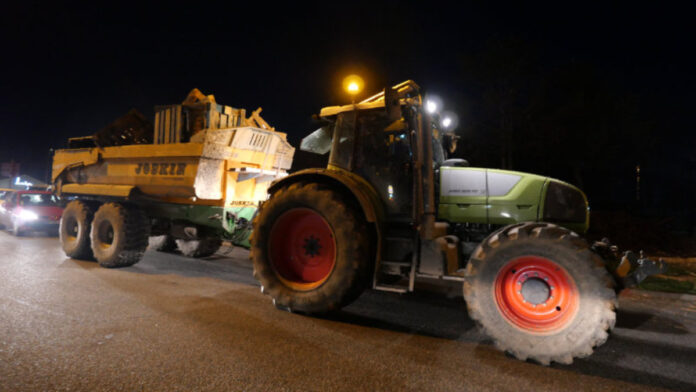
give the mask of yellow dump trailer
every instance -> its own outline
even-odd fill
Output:
[[[140,259],[151,236],[152,247],[169,252],[177,247],[186,255],[201,257],[212,254],[225,238],[247,247],[251,221],[259,202],[267,198],[267,188],[271,181],[285,176],[292,163],[294,150],[287,141],[284,133],[277,132],[259,116],[260,108],[247,117],[245,110],[217,104],[212,96],[205,96],[195,89],[182,104],[157,107],[154,126],[150,128],[141,118],[125,117],[120,119],[106,131],[102,130],[91,137],[71,139],[67,149],[56,150],[54,157],[52,177],[55,194],[68,202],[61,223],[60,236],[67,256],[79,258],[96,258],[103,266],[112,267],[132,265]],[[138,144],[128,144],[132,139]]]

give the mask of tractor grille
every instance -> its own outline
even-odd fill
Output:
[[[577,190],[559,183],[550,182],[547,192],[544,207],[543,220],[550,222],[565,222],[582,223],[586,221],[586,216],[587,212],[585,199],[582,194]]]

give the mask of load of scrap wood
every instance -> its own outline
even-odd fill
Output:
[[[258,108],[246,117],[246,110],[218,104],[215,99],[214,95],[205,95],[199,89],[194,88],[180,105],[173,105],[155,106],[156,122],[159,114],[163,113],[172,108],[179,110],[184,114],[185,123],[181,142],[187,142],[197,133],[205,129],[220,129],[236,127],[253,127],[275,131],[260,115],[262,108]],[[153,143],[154,128],[152,123],[136,109],[131,109],[130,111],[100,130],[89,136],[70,138],[68,142],[68,148],[108,147],[113,146]]]

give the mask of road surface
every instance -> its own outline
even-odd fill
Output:
[[[41,236],[16,238],[0,231],[0,391],[156,391],[233,390],[272,391],[525,391],[591,390],[595,391],[696,390],[696,297],[634,291],[622,293],[617,327],[608,341],[591,356],[569,366],[557,365],[546,367],[515,360],[496,350],[467,316],[458,286],[447,295],[431,292],[403,295],[370,291],[339,313],[320,319],[276,310],[254,281],[246,250],[227,249],[203,261],[149,251],[139,265],[117,270],[101,269],[96,263],[69,259],[64,255],[56,238]]]

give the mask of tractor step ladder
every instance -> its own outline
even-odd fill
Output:
[[[413,291],[414,287],[417,258],[417,252],[415,248],[409,261],[381,260],[379,269],[375,271],[373,288],[376,290],[400,293],[405,293]],[[401,242],[410,244],[414,244],[413,239],[409,238],[391,236],[385,238],[385,242]],[[383,281],[385,277],[396,277],[401,275],[401,279],[394,283],[388,283]],[[393,271],[400,271],[398,275],[393,273]]]

